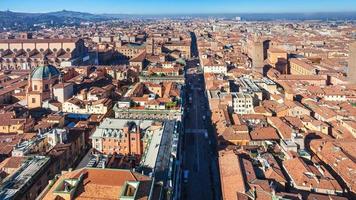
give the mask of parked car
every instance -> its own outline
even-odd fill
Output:
[[[189,170],[184,170],[183,173],[183,181],[184,183],[188,183],[189,174]]]

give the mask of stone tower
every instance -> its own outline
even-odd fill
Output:
[[[253,70],[263,73],[264,61],[264,48],[263,41],[261,37],[261,34],[257,34],[257,32],[253,37],[253,38],[250,44],[251,51],[251,55],[250,55],[252,62],[252,66]]]
[[[356,84],[356,41],[355,41],[351,43],[349,47],[349,54],[348,67],[348,71],[347,75],[348,81],[349,83]]]

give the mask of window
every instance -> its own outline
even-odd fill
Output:
[[[32,103],[36,103],[36,99],[34,98],[32,98]]]
[[[34,89],[36,92],[38,88],[37,85],[34,85]]]
[[[45,84],[45,90],[48,90],[49,88],[48,84]]]

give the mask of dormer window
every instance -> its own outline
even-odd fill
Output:
[[[139,182],[133,181],[127,181],[123,187],[120,195],[121,198],[134,198],[136,197],[136,193],[138,189],[139,185]]]

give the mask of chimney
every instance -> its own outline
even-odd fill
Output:
[[[302,200],[303,199],[301,194],[298,194],[298,199]]]
[[[59,135],[60,142],[59,140],[60,144],[61,144],[65,143],[63,141],[63,135],[62,134],[64,133],[60,132]],[[57,131],[54,133],[57,134]]]
[[[276,189],[272,188],[272,197],[275,197],[275,190]]]
[[[254,186],[253,189],[253,199],[256,200],[257,198],[256,186]]]

